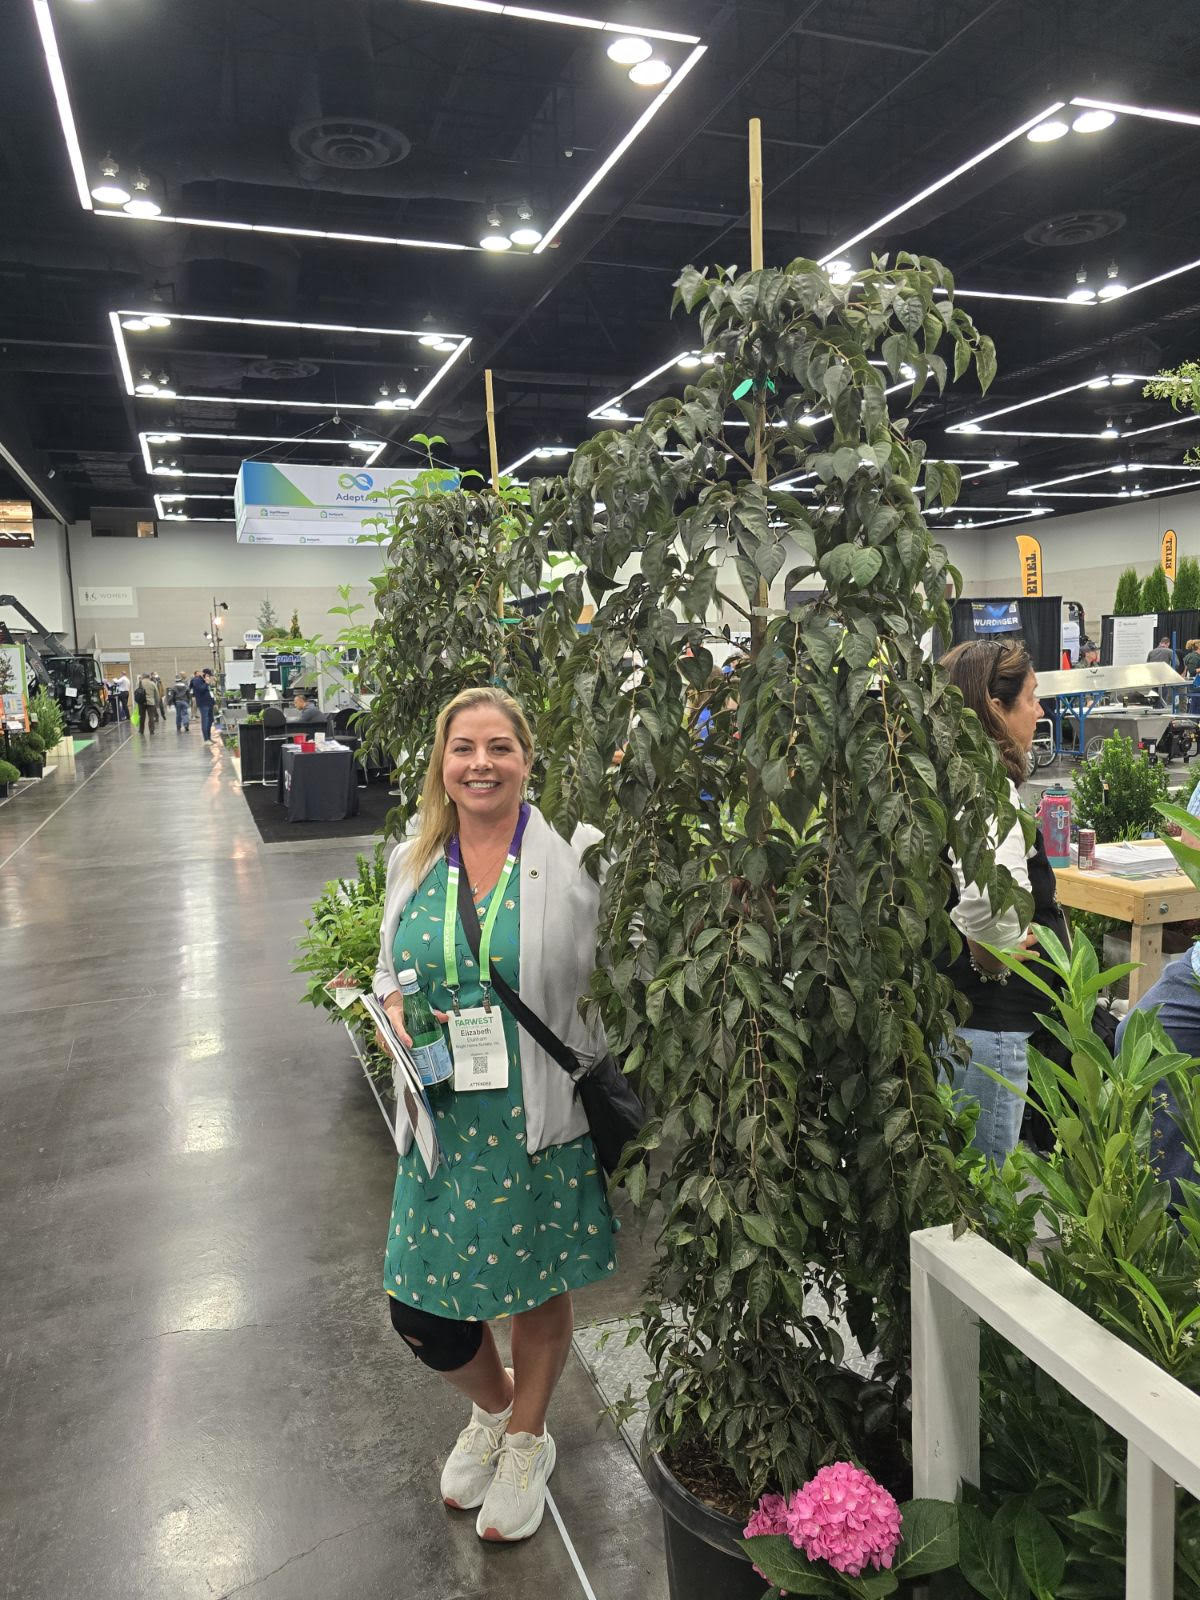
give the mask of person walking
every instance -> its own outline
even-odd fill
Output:
[[[1033,846],[1028,846],[1018,818],[995,848],[995,864],[1006,867],[1015,883],[1033,898],[1033,921],[1026,925],[1015,907],[995,913],[986,890],[968,881],[960,861],[952,857],[956,889],[949,906],[950,919],[966,941],[956,960],[945,959],[941,966],[968,1003],[970,1012],[957,1034],[969,1053],[969,1063],[953,1065],[952,1088],[979,1103],[973,1143],[990,1159],[1000,1166],[1018,1142],[1028,1081],[1027,1044],[1040,1025],[1036,1013],[1047,1008],[1044,997],[1033,986],[1012,978],[1007,968],[984,949],[985,944],[1017,955],[1036,946],[1035,926],[1047,927],[1069,948],[1070,939],[1065,914],[1057,903],[1055,875],[1048,859],[1040,827],[1035,830]],[[959,644],[942,657],[941,665],[996,745],[1008,774],[1009,802],[1019,812],[1018,785],[1027,777],[1035,730],[1042,713],[1037,696],[1037,678],[1025,646],[1016,641],[979,639]],[[996,1082],[986,1069],[999,1075],[1011,1088]]]
[[[214,698],[212,684],[212,674],[210,669],[197,669],[191,680],[190,687],[200,718],[203,738],[205,742],[211,742],[211,734],[214,710]]]
[[[165,714],[161,689],[153,674],[143,673],[139,678],[137,687],[134,693],[135,703],[139,710],[139,733],[144,736],[148,732],[152,735],[156,733],[159,719]]]
[[[123,672],[113,682],[113,690],[116,703],[116,719],[118,723],[130,720],[130,703],[131,681],[127,673]]]
[[[374,990],[404,1041],[404,1001],[396,971],[413,967],[440,1021],[453,1012],[487,1036],[488,1088],[437,1086],[428,1091],[445,1165],[431,1178],[405,1126],[387,1240],[384,1283],[393,1327],[417,1358],[472,1401],[471,1417],[442,1468],[440,1491],[445,1505],[476,1512],[476,1534],[485,1541],[510,1542],[530,1537],[540,1525],[557,1448],[546,1426],[548,1406],[568,1356],[573,1326],[571,1291],[614,1271],[613,1223],[588,1123],[567,1073],[518,1026],[481,975],[495,969],[586,1065],[608,1048],[602,1032],[578,1014],[596,962],[598,886],[581,864],[581,851],[600,835],[582,827],[568,844],[523,797],[534,754],[529,725],[518,703],[498,688],[482,687],[462,692],[441,709],[423,792],[418,833],[391,854]],[[458,912],[460,871],[483,926],[478,967]],[[512,1367],[503,1366],[491,1325],[511,1318]]]
[[[180,672],[167,692],[168,703],[174,706],[176,718],[176,731],[190,731],[190,686]]]

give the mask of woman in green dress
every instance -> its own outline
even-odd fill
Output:
[[[397,969],[416,969],[423,992],[444,1023],[456,1008],[464,1023],[490,1029],[488,1088],[454,1088],[452,1080],[428,1090],[441,1154],[432,1178],[408,1130],[394,1190],[384,1278],[393,1325],[415,1354],[472,1400],[472,1416],[442,1469],[441,1498],[455,1509],[477,1509],[479,1537],[504,1542],[527,1538],[539,1527],[556,1446],[546,1427],[546,1410],[568,1355],[573,1325],[570,1291],[614,1271],[613,1227],[601,1171],[570,1076],[521,1029],[483,982],[490,965],[586,1064],[607,1048],[602,1034],[581,1019],[577,1006],[594,970],[598,888],[579,860],[594,831],[567,843],[523,797],[534,755],[531,732],[518,704],[497,688],[460,693],[440,713],[416,837],[396,847],[389,865],[375,992],[406,1039]],[[457,914],[457,879],[465,875],[483,929],[478,963]],[[512,1370],[502,1364],[490,1322],[511,1317]]]

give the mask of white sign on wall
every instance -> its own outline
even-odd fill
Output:
[[[1144,664],[1155,643],[1155,630],[1158,622],[1157,613],[1132,617],[1113,617],[1113,666],[1131,666]]]
[[[84,586],[78,589],[79,604],[84,607],[107,607],[120,608],[128,612],[135,610],[134,591],[131,587]]]
[[[144,632],[131,632],[130,637],[130,647],[145,647],[145,636]]]
[[[363,533],[372,533],[371,520],[387,514],[386,491],[419,475],[412,469],[365,470],[360,468],[284,465],[259,461],[245,461],[240,468],[235,489],[235,518],[237,542],[267,545],[357,545]],[[447,472],[446,487],[455,487],[458,475]]]

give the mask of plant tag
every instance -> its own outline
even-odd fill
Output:
[[[493,1004],[490,1011],[478,1006],[451,1014],[448,1025],[454,1064],[454,1087],[457,1092],[507,1088],[509,1071],[508,1052],[500,1006]]]
[[[346,1009],[361,998],[363,991],[357,979],[350,975],[347,969],[343,969],[324,986],[325,991],[340,1009]]]

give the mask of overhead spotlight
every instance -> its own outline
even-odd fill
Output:
[[[129,189],[117,179],[121,168],[110,153],[104,157],[99,166],[99,179],[90,191],[93,198],[103,204],[114,206],[123,206],[132,199]]]
[[[1127,464],[1123,463],[1119,463],[1112,466],[1111,471],[1114,474],[1124,474],[1128,472],[1129,468]]]
[[[369,452],[373,450],[377,447],[375,441],[351,440],[349,443],[349,448],[360,451]]]
[[[621,37],[613,41],[607,48],[606,54],[613,61],[622,66],[633,66],[646,60],[654,53],[650,42],[642,37],[629,35]]]
[[[968,421],[959,425],[958,431],[967,434],[976,434],[982,431],[980,424]]]
[[[1113,440],[1120,437],[1111,417],[1107,419],[1105,428],[1101,432],[1099,437],[1104,440]]]
[[[406,409],[412,407],[413,401],[408,397],[406,384],[400,380],[395,386],[394,409]]]
[[[678,367],[685,370],[691,370],[700,366],[701,362],[701,357],[695,353],[689,353],[680,357],[677,362]]]
[[[1100,131],[1112,125],[1116,119],[1115,114],[1109,111],[1100,109],[1086,109],[1076,116],[1071,125],[1074,131],[1086,134]]]
[[[518,204],[517,211],[519,225],[510,232],[509,239],[515,245],[528,248],[538,244],[542,237],[541,230],[534,225],[532,209],[527,201],[523,201]]]
[[[427,312],[423,318],[421,326],[425,330],[419,336],[418,342],[423,346],[431,347],[442,341],[443,335],[436,331],[434,318],[432,312]]]
[[[122,208],[127,214],[143,217],[154,217],[161,214],[161,207],[152,196],[150,181],[143,172],[139,171],[135,176],[132,195],[124,204]]]
[[[1113,387],[1125,387],[1138,381],[1134,375],[1126,373],[1113,373],[1111,380]]]
[[[389,386],[382,383],[379,387],[379,398],[374,403],[375,409],[386,410],[396,409],[396,401],[392,398]]]
[[[715,365],[719,358],[717,353],[713,352],[709,352],[702,355],[700,359],[702,364],[706,366],[710,366]]]
[[[911,381],[915,379],[916,373],[914,368],[909,363],[902,363],[899,369],[899,374],[901,378]]]
[[[161,312],[152,312],[146,314],[143,320],[148,328],[156,330],[163,330],[171,327],[171,318]]]
[[[1039,143],[1054,141],[1066,135],[1069,130],[1067,123],[1058,118],[1050,118],[1038,124],[1027,133],[1026,137],[1030,142]]]
[[[135,393],[145,396],[158,394],[159,386],[148,369],[143,369],[139,376],[139,380],[135,385]]]
[[[1099,288],[1098,297],[1100,301],[1109,301],[1123,296],[1129,292],[1128,287],[1119,280],[1119,269],[1114,259],[1109,265],[1106,271],[1107,282]]]
[[[503,223],[498,209],[494,205],[489,208],[486,218],[489,230],[480,239],[481,248],[496,253],[506,251],[512,247],[512,240],[502,231]]]
[[[1000,457],[997,451],[992,459],[987,464],[987,469],[989,472],[994,471],[1003,470],[1010,464]]]
[[[449,339],[439,339],[437,343],[432,346],[434,350],[440,353],[449,353],[455,351],[458,347],[458,341]]]
[[[1068,293],[1067,300],[1072,303],[1091,303],[1096,299],[1095,291],[1087,286],[1087,271],[1081,266],[1075,274],[1076,288]]]
[[[628,75],[633,83],[645,87],[662,85],[672,76],[672,68],[668,63],[658,58],[651,58],[640,62],[631,68]]]
[[[1105,373],[1101,367],[1098,367],[1095,376],[1089,380],[1087,386],[1089,390],[1100,390],[1111,386],[1111,378]]]
[[[137,333],[148,331],[151,325],[147,319],[140,317],[130,317],[122,320],[122,327],[125,331]]]
[[[855,268],[849,260],[842,258],[838,258],[826,264],[826,270],[831,283],[837,286],[842,286],[852,281],[855,274]]]

